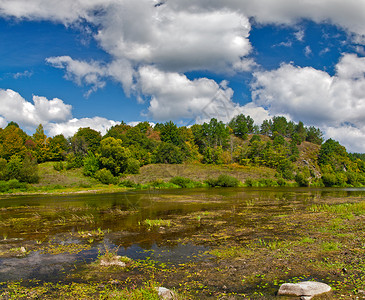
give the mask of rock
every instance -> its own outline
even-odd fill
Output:
[[[158,295],[161,300],[173,300],[177,299],[177,298],[174,292],[166,288],[162,287],[159,287],[155,289],[158,291]]]
[[[279,287],[278,295],[295,296],[300,296],[302,300],[308,300],[312,298],[313,296],[325,293],[331,291],[331,287],[324,283],[317,282],[311,281],[305,281],[307,282],[294,283],[296,284],[290,283],[285,283]]]

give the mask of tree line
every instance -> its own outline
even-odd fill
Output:
[[[135,126],[128,125],[123,122],[110,128],[104,136],[90,128],[81,128],[71,137],[67,139],[62,135],[47,137],[41,124],[32,136],[27,135],[16,123],[10,122],[5,129],[0,129],[0,180],[16,179],[22,182],[34,183],[38,181],[37,164],[53,160],[55,170],[82,168],[85,175],[93,177],[104,183],[115,183],[126,174],[137,174],[141,166],[156,163],[171,164],[192,163],[215,164],[233,164],[247,166],[266,166],[276,170],[279,181],[295,181],[302,186],[315,185],[337,186],[346,185],[365,185],[363,173],[365,169],[364,161],[360,155],[350,155],[337,141],[328,140],[323,144],[323,134],[318,128],[305,126],[302,122],[296,123],[281,116],[277,116],[263,122],[259,127],[251,117],[240,114],[226,124],[214,118],[205,123],[179,127],[171,121],[152,126],[147,122],[142,122]],[[312,159],[320,169],[320,174],[316,174],[316,168],[297,163],[300,154],[299,147],[304,141],[317,144],[320,149],[318,155]]]

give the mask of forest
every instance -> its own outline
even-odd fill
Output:
[[[240,166],[264,166],[276,170],[276,185],[284,186],[291,183],[297,186],[316,186],[320,187],[345,186],[365,186],[365,160],[363,154],[351,154],[338,142],[331,139],[324,142],[322,133],[318,128],[305,126],[303,122],[295,123],[282,116],[277,116],[263,122],[259,127],[252,118],[241,114],[235,117],[227,124],[214,118],[207,123],[179,127],[171,121],[157,124],[153,127],[147,122],[142,122],[133,127],[124,123],[111,127],[104,136],[90,128],[80,128],[71,138],[66,138],[62,135],[47,137],[41,123],[31,137],[14,122],[10,122],[5,129],[0,129],[0,182],[23,183],[35,183],[39,182],[38,165],[45,162],[54,162],[53,168],[58,171],[82,168],[84,176],[90,176],[105,184],[119,184],[127,174],[137,174],[144,165],[153,164],[206,164]],[[304,155],[303,149],[307,149],[312,146],[313,151]],[[253,182],[247,179],[244,186],[252,186]],[[207,183],[214,186],[213,182]]]

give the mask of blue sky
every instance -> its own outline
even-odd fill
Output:
[[[181,125],[204,122],[214,117],[226,122],[239,113],[252,116],[257,124],[276,115],[283,115],[294,121],[321,128],[326,137],[338,140],[353,152],[365,152],[365,1],[355,0],[348,1],[324,0],[317,3],[307,0],[254,1],[244,0],[188,0],[184,1],[124,0],[61,0],[0,0],[0,127],[4,127],[10,121],[16,121],[31,134],[41,122],[50,136],[62,133],[69,137],[80,127],[91,127],[103,133],[110,127],[122,121],[134,124],[139,121],[162,122],[171,120]]]

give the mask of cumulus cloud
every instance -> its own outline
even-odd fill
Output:
[[[349,144],[350,138],[345,139],[341,134],[347,130],[350,136],[355,136],[359,134],[365,134],[365,97],[363,92],[365,89],[365,58],[352,54],[344,54],[336,66],[336,73],[333,77],[323,71],[317,70],[311,67],[297,67],[291,64],[283,64],[279,69],[271,71],[257,72],[254,74],[255,80],[252,86],[253,91],[252,93],[254,102],[256,105],[265,107],[272,115],[285,113],[296,121],[300,120],[309,125],[313,125],[318,126],[324,129],[329,137],[331,132],[337,136],[343,138],[339,141]],[[359,149],[355,141],[353,146],[348,147]]]
[[[14,121],[28,128],[31,128],[37,126],[42,123],[43,124],[54,121],[61,121],[65,120],[71,116],[71,106],[66,104],[61,100],[57,98],[50,100],[43,97],[33,96],[33,103],[27,101],[18,93],[9,89],[6,90],[0,89],[0,116],[8,121]]]
[[[201,123],[214,118],[227,122],[231,120],[234,116],[241,113],[250,114],[259,121],[269,117],[266,110],[251,103],[244,106],[241,106],[232,100],[233,90],[228,87],[228,82],[224,81],[218,84],[213,80],[205,78],[200,78],[193,80],[188,79],[184,74],[169,72],[163,72],[153,67],[146,66],[139,68],[139,88],[142,93],[150,97],[149,114],[155,119],[159,121],[173,120],[190,118],[192,122],[196,122]]]
[[[45,127],[51,137],[62,133],[65,137],[69,137],[74,135],[79,128],[91,127],[90,128],[100,132],[102,135],[106,134],[107,130],[111,127],[121,123],[115,121],[100,117],[95,117],[93,118],[84,118],[78,119],[74,118],[65,122],[59,123],[48,123]]]
[[[45,60],[55,68],[66,69],[65,78],[74,82],[80,86],[83,85],[89,86],[90,88],[85,95],[87,96],[106,85],[105,78],[109,77],[121,83],[128,95],[133,83],[133,72],[131,64],[127,60],[123,59],[114,60],[109,64],[104,64],[100,62],[94,61],[87,62],[73,59],[69,56],[61,56],[57,57],[50,57]]]
[[[33,103],[27,101],[18,93],[9,89],[6,90],[0,89],[0,127],[5,127],[9,121],[13,121],[17,123],[23,128],[29,131],[33,131],[41,123],[51,137],[58,134],[63,134],[66,136],[72,136],[80,127],[89,127],[105,134],[107,130],[112,126],[120,123],[118,122],[99,117],[77,119],[72,117],[72,106],[64,103],[61,99],[55,98],[49,101],[47,98],[38,96],[33,96]]]

